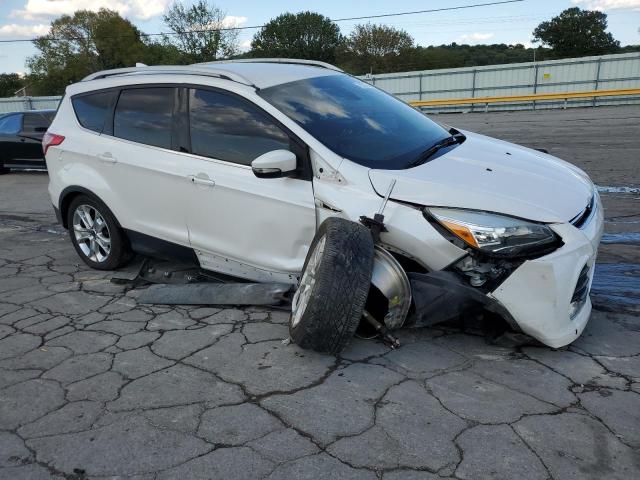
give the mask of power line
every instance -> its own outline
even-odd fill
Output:
[[[329,19],[334,23],[346,21],[383,18],[411,15],[426,13],[434,13],[446,11],[451,11],[506,4],[523,2],[525,0],[503,0],[490,2],[439,8],[415,11],[383,14],[335,19]],[[140,33],[140,35],[145,37],[171,35],[182,35],[207,32],[212,31],[235,31],[265,28],[265,25],[256,25],[254,26],[242,26],[201,29],[180,33],[176,32],[156,33]],[[15,43],[32,42],[40,38],[45,38],[49,40],[86,40],[92,38],[87,36],[81,37],[72,37],[64,39],[50,37],[49,39],[46,35],[41,37],[28,39],[14,39],[0,40],[0,43]],[[110,37],[109,36],[100,38],[119,38],[119,36]]]

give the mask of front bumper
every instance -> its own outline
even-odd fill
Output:
[[[519,267],[494,291],[487,295],[506,309],[511,317],[522,331],[551,347],[556,348],[569,344],[579,337],[588,322],[592,306],[588,295],[583,303],[579,303],[579,309],[571,314],[571,302],[581,273],[586,266],[588,270],[588,284],[590,289],[592,281],[598,245],[602,236],[604,220],[602,207],[599,197],[596,197],[596,210],[588,223],[579,229],[570,224],[558,224],[551,227],[562,238],[564,245],[549,255],[533,260],[527,260]]]

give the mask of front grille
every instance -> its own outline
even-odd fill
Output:
[[[585,302],[587,298],[589,291],[589,285],[590,281],[589,274],[590,269],[588,265],[585,265],[581,271],[580,275],[579,275],[575,289],[571,299],[571,303],[581,304]]]
[[[596,205],[595,200],[595,195],[593,195],[588,205],[580,214],[573,218],[570,222],[572,224],[577,228],[582,228],[588,223],[592,216],[595,210]]]

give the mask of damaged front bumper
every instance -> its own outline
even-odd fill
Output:
[[[562,239],[563,245],[551,253],[535,259],[525,261],[516,268],[492,291],[486,292],[471,286],[468,281],[451,271],[436,271],[425,274],[409,273],[415,307],[414,315],[410,322],[420,325],[428,325],[447,320],[468,312],[470,308],[479,306],[501,316],[514,328],[553,348],[557,348],[569,344],[579,337],[588,322],[592,307],[589,295],[598,247],[603,231],[603,210],[598,197],[596,210],[588,223],[579,228],[569,224],[558,224],[550,226]]]

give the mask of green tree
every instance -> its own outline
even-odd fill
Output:
[[[369,23],[365,25],[357,25],[344,43],[344,47],[338,56],[338,61],[350,70],[380,72],[392,72],[397,71],[408,61],[414,45],[414,40],[406,31],[383,25],[374,25]]]
[[[268,22],[254,37],[252,41],[252,56],[257,57],[279,57],[317,60],[332,63],[336,60],[336,50],[342,41],[339,27],[328,18],[316,13],[308,11],[296,14],[285,13]]]
[[[586,55],[597,55],[617,52],[620,48],[620,42],[615,40],[610,32],[606,32],[607,24],[607,15],[598,11],[582,10],[576,6],[565,10],[551,20],[540,23],[533,32],[534,42],[539,42],[552,48],[555,56],[559,58]]]
[[[19,90],[25,86],[25,79],[21,77],[16,73],[9,73],[7,74],[0,74],[0,97],[12,97]]]
[[[68,84],[79,81],[85,76],[93,72],[105,69],[132,66],[138,61],[144,61],[147,46],[142,40],[140,31],[130,22],[124,19],[115,11],[102,9],[97,12],[83,10],[77,11],[71,16],[65,14],[52,22],[49,34],[35,39],[34,44],[39,52],[27,60],[27,66],[30,71],[29,83],[36,94],[60,94]]]
[[[226,29],[231,27],[224,22],[227,13],[205,0],[199,0],[197,4],[187,7],[180,3],[174,3],[163,17],[165,23],[176,35],[171,37],[172,41],[185,56],[193,63],[210,61],[231,56],[239,52],[238,41],[238,31]]]

